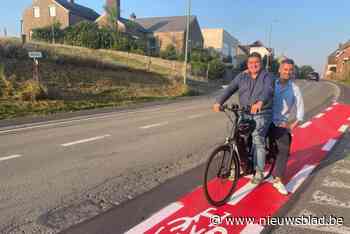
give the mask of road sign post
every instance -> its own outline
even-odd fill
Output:
[[[42,58],[42,54],[41,52],[33,51],[34,52],[29,52],[29,57],[33,59],[33,80],[35,80],[39,83],[40,83],[39,76],[39,61],[38,59]]]

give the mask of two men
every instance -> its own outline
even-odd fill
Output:
[[[240,104],[242,106],[251,106],[250,114],[245,114],[244,119],[253,119],[256,123],[256,127],[252,134],[252,138],[254,157],[254,163],[256,171],[255,175],[252,180],[252,183],[258,184],[262,181],[264,177],[263,173],[265,165],[265,156],[266,158],[265,145],[266,136],[272,120],[272,107],[274,87],[274,77],[266,71],[262,69],[262,60],[260,54],[256,53],[252,53],[248,58],[247,63],[248,71],[240,73],[230,84],[225,90],[223,94],[218,98],[216,103],[213,108],[215,112],[219,112],[221,107],[234,93],[238,91]]]
[[[283,177],[288,159],[291,140],[290,130],[296,127],[303,120],[304,114],[304,106],[302,96],[298,87],[290,80],[294,73],[294,62],[289,59],[282,61],[279,69],[280,77],[275,79],[268,73],[261,68],[261,55],[252,53],[249,57],[247,62],[248,70],[238,75],[227,88],[214,105],[214,111],[220,111],[220,106],[231,96],[237,91],[239,92],[240,106],[252,106],[250,115],[244,117],[256,120],[256,128],[253,133],[254,164],[256,168],[256,173],[251,183],[259,184],[263,179],[263,172],[265,164],[265,142],[267,133],[276,140],[279,149],[279,153],[277,157],[273,186],[282,194],[287,195],[288,193],[282,182]],[[289,125],[290,117],[296,111],[296,120]]]

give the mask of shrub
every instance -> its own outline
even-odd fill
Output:
[[[46,96],[46,93],[43,87],[36,81],[31,79],[24,82],[20,88],[19,92],[17,94],[18,98],[19,98],[23,101],[30,101],[32,102],[42,98]]]
[[[93,22],[83,21],[67,28],[66,29],[64,33],[64,39],[65,43],[76,46],[78,46],[96,49],[100,48],[100,31],[97,24]]]
[[[172,45],[171,44],[167,46],[166,49],[160,52],[160,56],[164,59],[172,60],[176,60],[178,57],[178,53],[177,55],[176,48]]]
[[[34,40],[48,42],[52,42],[54,36],[56,44],[57,43],[62,43],[64,39],[64,32],[61,28],[61,24],[58,22],[56,22],[52,25],[40,28],[34,29],[33,28],[33,33],[32,37]]]
[[[4,65],[0,64],[0,98],[7,98],[11,96],[13,91],[13,87],[11,83],[11,82],[8,81],[5,76]]]

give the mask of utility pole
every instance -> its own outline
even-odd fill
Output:
[[[52,25],[52,44],[55,44],[55,19],[53,16]]]
[[[187,22],[186,39],[185,54],[185,58],[184,67],[185,65],[184,72],[184,84],[188,83],[187,82],[187,69],[188,65],[189,45],[190,25],[191,9],[191,0],[188,0],[188,7]]]
[[[270,27],[268,41],[268,48],[271,49],[271,45],[272,29],[272,24],[271,22]],[[272,50],[271,52],[269,51],[268,55],[267,53],[267,58],[266,67],[267,71],[269,70],[270,62],[270,53],[272,53]]]
[[[4,37],[7,37],[7,28],[5,26],[4,31]]]

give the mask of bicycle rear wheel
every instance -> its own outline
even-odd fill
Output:
[[[240,171],[238,158],[236,152],[232,150],[229,145],[223,145],[216,148],[211,154],[207,162],[204,177],[204,191],[206,198],[211,205],[216,206],[221,206],[225,204],[233,193],[237,183],[239,176]]]

